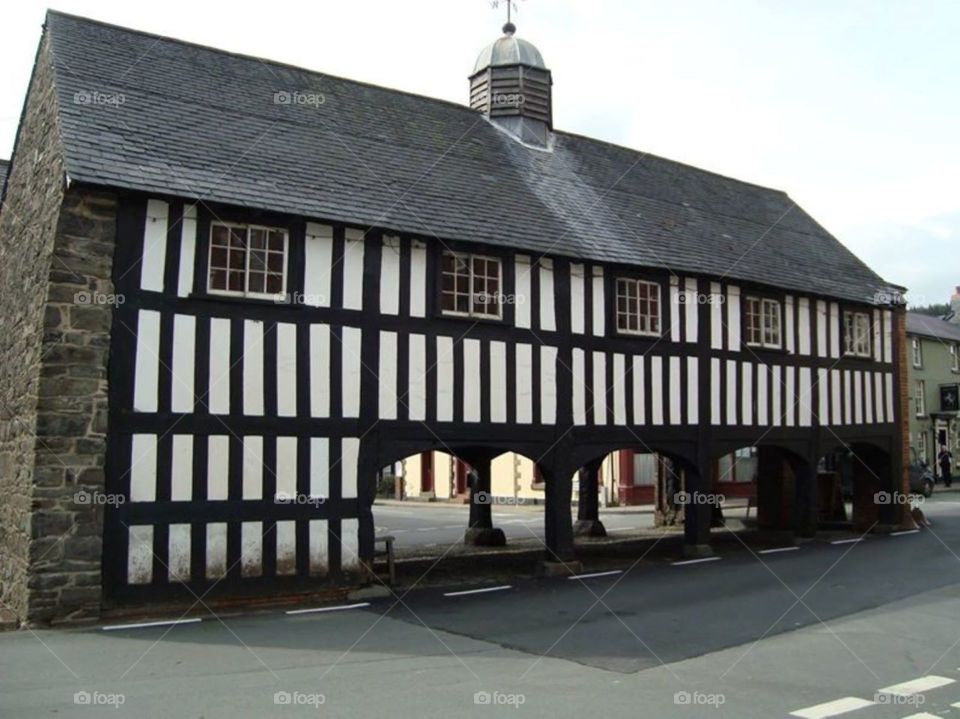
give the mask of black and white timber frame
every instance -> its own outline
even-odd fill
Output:
[[[115,308],[110,365],[110,420],[106,491],[126,499],[105,509],[104,584],[108,598],[139,600],[218,586],[234,593],[284,591],[346,581],[373,555],[375,481],[379,468],[422,451],[443,449],[476,465],[511,450],[537,461],[546,485],[545,541],[549,557],[566,561],[574,552],[570,499],[576,470],[617,449],[660,452],[683,467],[688,491],[707,490],[712,460],[742,446],[777,447],[811,467],[831,448],[859,443],[873,447],[891,459],[879,486],[897,487],[899,402],[893,310],[885,308],[658,268],[620,266],[456,242],[252,210],[129,193],[121,199],[113,280],[124,301]],[[215,220],[283,228],[289,235],[287,299],[281,302],[210,295],[206,290],[209,225]],[[480,252],[502,260],[503,318],[499,321],[447,317],[440,310],[439,260],[443,248]],[[654,338],[616,333],[615,278],[640,277],[661,284],[662,335]],[[783,347],[776,350],[745,346],[741,299],[747,293],[775,298],[783,308]],[[873,329],[870,358],[843,356],[843,311],[869,312]],[[709,543],[709,508],[688,512],[684,540],[693,547]]]

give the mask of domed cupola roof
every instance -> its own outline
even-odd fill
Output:
[[[534,68],[545,70],[546,68],[542,55],[536,47],[531,43],[515,36],[516,27],[510,22],[503,26],[504,35],[486,47],[479,55],[474,68],[474,74],[486,68],[514,65],[523,65]]]

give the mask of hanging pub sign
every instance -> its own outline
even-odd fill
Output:
[[[957,412],[960,408],[960,385],[955,384],[949,385],[941,385],[940,390],[940,401],[941,411],[946,412]]]

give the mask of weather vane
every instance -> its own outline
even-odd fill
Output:
[[[504,5],[506,6],[507,12],[507,22],[504,28],[505,33],[515,30],[515,27],[512,22],[512,12],[517,9],[517,5],[516,0],[490,0],[492,8],[497,9]]]

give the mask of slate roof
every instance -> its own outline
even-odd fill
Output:
[[[641,152],[570,133],[555,132],[552,153],[521,146],[468,107],[182,42],[51,11],[45,24],[52,43],[67,173],[72,181],[222,202],[451,240],[474,241],[540,253],[724,276],[869,303],[888,285],[780,191],[763,188]]]
[[[907,312],[906,330],[908,335],[920,335],[932,338],[950,341],[960,342],[960,325],[940,318],[916,312]]]

